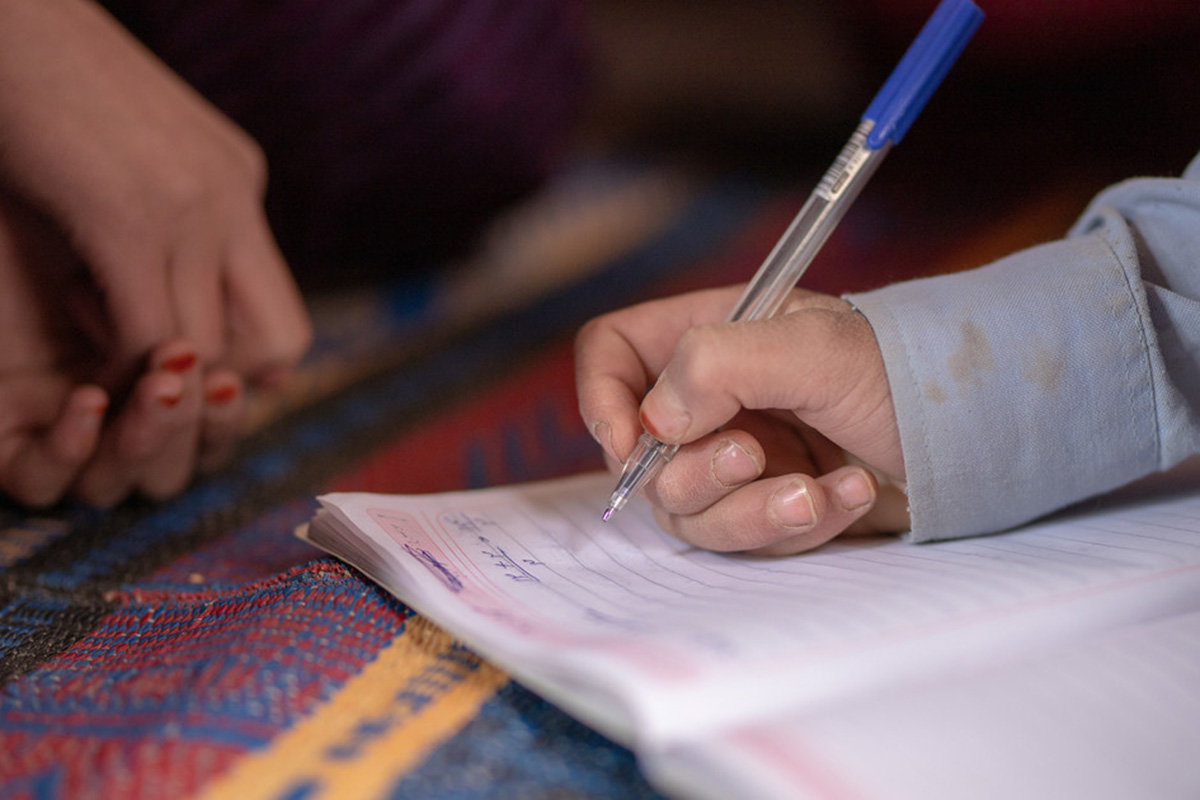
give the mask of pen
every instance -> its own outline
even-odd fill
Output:
[[[942,0],[864,113],[857,128],[752,279],[730,313],[726,321],[765,319],[775,313],[891,147],[898,143],[982,21],[984,13],[970,0]],[[606,522],[643,488],[678,450],[678,445],[667,444],[644,432],[627,461],[602,517]]]

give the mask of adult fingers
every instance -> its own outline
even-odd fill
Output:
[[[148,462],[158,451],[176,428],[189,423],[184,398],[187,382],[184,377],[172,371],[160,369],[148,372],[137,380],[120,411],[104,431],[96,453],[72,487],[72,493],[83,502],[100,507],[114,506],[139,488]],[[172,483],[180,479],[173,473],[170,477]]]
[[[241,436],[247,413],[246,391],[241,377],[230,370],[217,370],[205,376],[203,390],[205,403],[202,415],[198,460],[198,469],[202,472],[209,472],[225,464],[232,455]]]
[[[182,390],[177,401],[172,405],[168,403],[162,414],[154,415],[154,424],[129,428],[120,441],[121,457],[130,464],[134,479],[134,489],[151,499],[161,499],[173,495],[189,482],[195,472],[203,406],[202,388],[203,372],[199,365],[196,351],[189,342],[175,341],[157,347],[151,355],[149,375],[158,372],[170,373],[182,378]]]
[[[154,340],[154,345],[178,337],[193,345],[200,362],[204,364],[221,363],[227,356],[226,330],[228,322],[221,271],[223,244],[216,236],[222,233],[219,220],[199,210],[192,224],[181,231],[182,240],[177,243],[169,257],[168,279],[171,293],[170,307],[173,311],[173,324],[170,332]]]
[[[81,468],[96,448],[108,400],[107,394],[98,387],[85,385],[69,389],[60,378],[31,378],[6,379],[0,387],[0,479],[0,489],[22,504],[36,507],[49,505],[60,499]]]
[[[228,358],[225,363],[251,380],[270,379],[281,371],[289,370],[302,358],[312,342],[312,326],[298,288],[272,237],[261,208],[247,209],[247,219],[226,256],[229,261],[225,276],[227,297],[229,303]]]

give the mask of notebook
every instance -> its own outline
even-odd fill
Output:
[[[999,535],[915,546],[893,537],[841,538],[805,555],[777,558],[703,552],[660,532],[645,501],[635,500],[609,523],[599,520],[613,480],[605,473],[459,493],[408,496],[344,493],[320,496],[321,509],[298,535],[345,561],[568,713],[635,751],[648,780],[669,796],[692,798],[1104,798],[1200,796],[1200,610],[1200,494],[1194,491],[1075,513]]]

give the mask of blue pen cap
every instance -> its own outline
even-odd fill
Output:
[[[863,115],[862,120],[872,120],[873,125],[865,144],[870,149],[878,149],[888,142],[898,143],[959,55],[983,19],[984,13],[970,0],[942,0]]]

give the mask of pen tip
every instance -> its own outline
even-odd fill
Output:
[[[607,522],[613,514],[615,509],[611,505],[602,513],[602,521]]]

